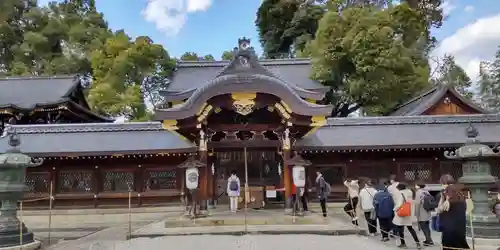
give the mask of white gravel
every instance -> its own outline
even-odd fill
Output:
[[[166,249],[187,250],[278,250],[282,249],[293,250],[304,250],[308,249],[321,250],[343,249],[356,250],[379,250],[396,249],[396,247],[389,246],[380,242],[373,238],[358,236],[331,236],[309,235],[255,235],[233,236],[224,236],[199,235],[195,236],[171,236],[154,238],[150,239],[146,238],[138,238],[130,241],[117,243],[114,247],[96,248],[91,250],[101,249],[114,250],[136,250],[140,249],[151,250],[162,250]]]

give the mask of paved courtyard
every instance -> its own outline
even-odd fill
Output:
[[[197,236],[171,236],[155,238],[140,238],[125,242],[117,243],[113,245],[96,244],[91,250],[134,250],[138,249],[161,250],[168,248],[168,246],[175,246],[175,250],[196,250],[201,249],[234,250],[275,250],[279,249],[300,250],[312,249],[317,250],[345,249],[354,250],[375,250],[392,249],[383,243],[376,243],[375,239],[359,236],[330,236],[308,235],[255,235],[233,236],[219,236],[199,235]],[[397,249],[394,244],[394,249]]]

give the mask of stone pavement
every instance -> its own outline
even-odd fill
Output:
[[[258,210],[238,211],[237,213],[225,212],[217,212],[211,216],[194,220],[182,218],[174,220],[168,220],[164,222],[153,223],[134,232],[132,238],[143,237],[157,237],[169,235],[189,235],[212,234],[220,235],[224,234],[231,235],[254,234],[312,234],[333,235],[364,234],[365,230],[356,227],[349,223],[334,217],[330,217],[324,218],[317,214],[309,214],[303,217],[297,216],[285,215],[283,209],[276,210]]]
[[[50,245],[54,244],[61,241],[75,240],[87,236],[95,234],[95,233],[108,228],[123,227],[128,231],[128,209],[74,209],[70,210],[53,210],[49,229],[49,210],[29,211],[22,211],[18,216],[35,235],[38,240],[42,241],[45,246],[49,246],[49,234],[50,236]],[[132,226],[134,230],[153,222],[163,220],[169,216],[179,216],[181,208],[169,207],[156,207],[152,208],[138,208],[132,209],[130,218]],[[127,234],[124,231],[123,238]]]

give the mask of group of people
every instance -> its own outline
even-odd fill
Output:
[[[391,176],[390,180],[384,183],[382,188],[377,189],[369,179],[360,184],[358,180],[345,180],[343,185],[347,186],[349,202],[343,209],[351,217],[353,225],[358,225],[357,207],[361,210],[368,225],[368,232],[372,235],[376,235],[379,226],[382,241],[389,241],[392,236],[398,239],[400,248],[407,248],[404,236],[405,228],[410,233],[418,248],[435,245],[431,235],[431,220],[439,218],[439,225],[435,229],[442,233],[441,243],[444,250],[470,249],[466,240],[466,200],[460,184],[456,184],[451,176],[447,175],[441,178],[441,183],[444,188],[435,198],[426,189],[426,184],[418,183],[412,188],[404,183],[396,181],[395,176]],[[422,243],[413,225],[417,225],[424,236]]]

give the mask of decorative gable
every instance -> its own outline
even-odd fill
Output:
[[[437,85],[432,88],[418,95],[407,102],[395,108],[389,116],[406,116],[429,115],[448,115],[471,114],[487,114],[489,112],[481,108],[472,101],[455,90],[453,86],[449,85]]]

